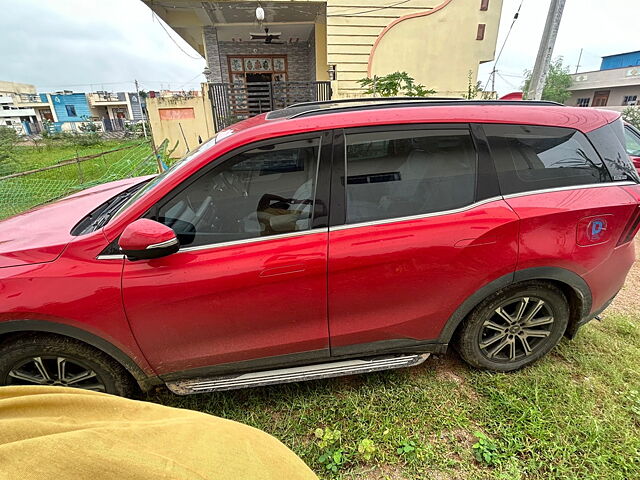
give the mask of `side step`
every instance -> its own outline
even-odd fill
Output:
[[[207,378],[197,378],[167,382],[167,387],[175,394],[182,395],[220,391],[288,383],[352,375],[415,366],[421,364],[429,357],[428,353],[418,354],[386,356],[347,360],[289,368],[271,370],[234,375],[229,375]]]

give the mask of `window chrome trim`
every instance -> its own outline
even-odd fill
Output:
[[[477,207],[483,205],[497,201],[502,200],[503,196],[496,196],[473,203],[466,206],[454,209],[402,217],[397,217],[350,224],[347,224],[331,227],[329,231],[336,231],[359,227],[372,226],[391,223],[401,222],[446,215],[463,212]]]
[[[636,183],[631,181],[618,181],[614,182],[607,182],[592,184],[575,185],[562,187],[558,187],[521,192],[503,195],[503,199],[515,198],[523,196],[542,194],[570,190],[586,189],[607,187],[636,185]]]
[[[180,248],[180,250],[173,255],[179,254],[185,252],[189,252],[210,249],[214,249],[231,246],[256,243],[272,240],[283,239],[321,233],[328,233],[328,228],[319,228],[302,231],[271,235],[264,237],[257,237],[232,241],[211,244],[189,247]]]
[[[122,254],[106,254],[104,255],[99,255],[95,258],[98,260],[123,260],[126,256]]]
[[[179,254],[183,252],[188,252],[219,248],[238,245],[258,243],[270,240],[284,239],[313,234],[328,233],[329,229],[326,227],[322,228],[319,228],[296,232],[292,232],[267,236],[265,237],[258,237],[225,242],[189,247],[181,247],[178,252],[171,254],[171,256]],[[110,254],[106,255],[100,255],[95,259],[102,260],[120,260],[125,258],[125,255],[117,254]]]

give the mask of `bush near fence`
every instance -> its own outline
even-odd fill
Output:
[[[144,141],[125,148],[83,158],[73,159],[60,164],[31,171],[0,177],[0,219],[20,213],[38,205],[52,201],[89,187],[108,182],[127,178],[158,173],[158,164],[149,143]],[[159,150],[164,150],[164,144]]]

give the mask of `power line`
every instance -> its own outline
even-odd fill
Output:
[[[190,81],[185,82],[178,87],[177,90],[181,90],[185,85],[193,83],[200,83],[198,82],[192,82],[203,74],[202,73],[198,73],[196,76],[189,80]]]
[[[91,87],[95,86],[116,85],[132,84],[131,80],[126,81],[118,82],[105,82],[97,81],[78,84],[64,84],[42,85],[37,85],[39,89],[57,88],[78,87],[90,86]],[[140,82],[147,83],[180,83],[180,81],[173,80],[169,81],[165,79],[166,80],[140,80]],[[196,76],[189,80],[182,82],[181,87],[188,84],[200,84],[200,82],[193,82],[197,77],[201,75],[200,73]]]
[[[154,11],[151,11],[152,15],[152,19],[157,20],[159,24],[167,35],[178,48],[186,55],[190,58],[193,59],[198,60],[202,60],[202,57],[198,56],[197,58],[193,56],[185,50],[182,47],[173,37],[165,27],[162,21]]]
[[[399,2],[385,6],[365,11],[353,12],[349,12],[338,14],[326,15],[327,17],[348,16],[358,16],[367,13],[369,13],[390,8],[407,3],[411,0],[404,0]]]
[[[503,52],[515,23],[519,17],[519,14],[524,1],[525,0],[521,0],[520,4],[514,16],[506,36],[500,49],[498,55],[495,60],[493,68],[485,84],[485,89],[486,89],[493,75],[494,81],[495,79],[496,67],[498,63]]]
[[[499,71],[496,71],[497,76],[501,78],[507,85],[514,89],[517,89],[518,87],[505,78]]]

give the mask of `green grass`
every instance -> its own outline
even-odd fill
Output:
[[[455,354],[429,359],[422,366],[410,369],[337,379],[237,391],[180,397],[162,391],[149,395],[147,400],[171,406],[194,409],[249,424],[274,435],[300,455],[321,477],[332,478],[412,479],[416,478],[507,479],[640,479],[640,320],[610,314],[604,322],[587,325],[572,342],[564,340],[551,355],[529,368],[512,374],[492,374],[475,371],[463,365]],[[491,452],[490,465],[475,459],[474,446],[478,440],[474,433],[486,434]],[[347,460],[337,466],[336,474],[327,469],[328,459],[320,463],[319,456],[337,451]],[[318,428],[341,431],[340,439],[325,445],[313,433]],[[372,458],[367,459],[356,449],[363,439],[372,440],[375,450]]]
[[[0,180],[0,219],[19,213],[33,207],[65,196],[93,185],[135,176],[157,173],[157,167],[149,144],[141,139],[133,140],[109,140],[93,146],[76,146],[61,142],[43,146],[17,146],[13,159],[2,166],[2,176],[56,165],[63,161],[98,153],[106,152],[124,147],[132,147],[103,155],[96,158],[22,176]]]
[[[3,170],[12,170],[2,174],[4,175],[54,165],[62,161],[99,153],[139,143],[139,140],[104,140],[100,144],[88,146],[76,146],[65,144],[62,142],[50,145],[30,146],[22,145],[15,147],[15,160],[11,161],[8,165],[3,166]]]

